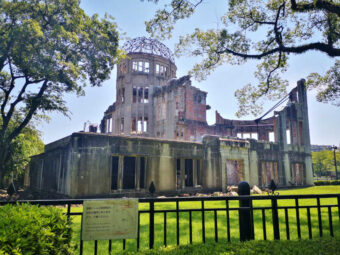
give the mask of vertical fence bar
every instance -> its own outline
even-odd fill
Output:
[[[331,206],[328,206],[328,210],[329,222],[330,235],[333,237],[334,237],[333,228],[332,217]]]
[[[192,244],[192,211],[189,211],[189,234],[190,244]]]
[[[179,202],[180,201],[176,200],[176,231],[177,245],[181,244],[180,243],[180,235],[179,220]]]
[[[83,240],[80,240],[80,255],[84,254],[83,253]]]
[[[298,238],[301,239],[301,231],[300,224],[299,209],[299,203],[298,198],[295,198],[296,214],[297,224],[297,228]]]
[[[80,255],[84,254],[83,253],[83,242],[82,238],[83,226],[83,212],[81,215],[81,223],[80,238]]]
[[[254,216],[253,201],[251,197],[249,203],[251,204],[249,205],[250,209],[250,213],[251,229],[251,240],[254,240],[255,238],[255,231],[254,220]]]
[[[166,222],[167,218],[166,212],[164,212],[164,226],[163,233],[164,231],[163,242],[165,247],[167,247],[167,220]]]
[[[323,235],[322,227],[321,212],[320,199],[321,198],[317,197],[317,203],[318,217],[319,233],[320,237],[324,236]]]
[[[126,239],[123,239],[123,250],[127,249],[126,248]]]
[[[149,248],[152,249],[153,249],[154,245],[154,202],[152,201],[150,201],[150,207],[149,222],[150,226],[149,224]]]
[[[227,234],[228,242],[230,242],[230,222],[229,207],[229,200],[226,199],[226,212],[227,228]]]
[[[140,246],[140,212],[138,212],[138,219],[137,234],[137,251],[139,250]]]
[[[279,222],[278,215],[277,202],[277,198],[273,196],[271,200],[272,204],[272,215],[273,227],[274,239],[276,240],[280,240]]]
[[[71,205],[69,202],[67,205],[67,219],[69,223],[71,210]]]
[[[215,242],[218,242],[218,231],[217,216],[217,210],[214,210],[214,222],[215,236]]]
[[[265,213],[265,209],[262,209],[262,222],[263,232],[263,236],[264,240],[267,240],[266,229],[266,221],[265,217],[266,219]]]
[[[109,254],[111,254],[112,248],[112,240],[109,240],[109,247],[108,245]]]
[[[340,194],[337,198],[338,204],[338,210],[339,222],[340,224]]]
[[[312,231],[311,220],[310,209],[311,208],[307,207],[307,212],[308,226],[309,235],[309,239],[312,239]]]
[[[205,220],[204,205],[204,200],[201,201],[202,215],[202,238],[204,244],[205,242]]]
[[[285,218],[286,230],[286,234],[287,240],[290,240],[290,236],[289,223],[288,210],[289,209],[285,208]]]
[[[97,255],[98,243],[97,239],[96,241],[95,239],[94,248],[94,255]]]

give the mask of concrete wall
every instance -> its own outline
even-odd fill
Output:
[[[277,180],[279,186],[290,186],[291,172],[301,168],[306,168],[305,177],[299,176],[306,180],[298,185],[310,184],[307,178],[312,170],[307,166],[308,156],[303,147],[295,145],[287,145],[283,151],[279,143],[257,142],[259,141],[233,138],[221,138],[217,136],[205,136],[201,143],[138,137],[119,136],[89,133],[75,133],[70,136],[55,142],[46,146],[46,152],[33,158],[30,167],[30,183],[33,188],[65,194],[73,197],[99,195],[108,195],[114,193],[146,193],[150,184],[153,181],[158,192],[201,192],[205,190],[225,190],[228,185],[244,180],[248,181],[252,185],[262,185],[264,179],[266,186],[271,179]],[[134,189],[125,189],[123,182],[126,169],[124,162],[124,157],[135,157],[134,173]],[[113,156],[118,158],[118,169],[117,188],[112,189]],[[141,162],[143,157],[145,162],[145,184],[143,188],[140,183],[144,178],[141,174]],[[186,187],[186,178],[192,179],[192,184]],[[192,169],[192,174],[186,174],[188,167],[186,161]],[[200,173],[202,184],[198,182]]]

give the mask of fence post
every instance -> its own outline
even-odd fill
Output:
[[[154,243],[154,202],[152,201],[150,202],[150,206],[149,223],[150,221],[149,228],[149,248],[152,249],[153,249]]]
[[[272,207],[272,213],[273,227],[274,239],[276,240],[280,240],[279,222],[278,215],[277,202],[277,198],[273,196],[271,199]]]
[[[239,223],[240,237],[240,241],[252,240],[253,236],[252,232],[253,230],[252,223],[253,225],[251,214],[250,206],[251,200],[248,198],[240,198],[239,203],[239,207],[247,208],[249,209],[240,209],[239,212]],[[243,181],[239,183],[238,188],[238,194],[241,195],[245,195],[250,196],[250,187],[248,183]]]
[[[150,238],[149,243],[149,248],[152,249],[153,249],[154,238],[155,230],[155,213],[154,215],[155,210],[155,206],[153,201],[151,201],[150,204],[150,223],[149,234]]]

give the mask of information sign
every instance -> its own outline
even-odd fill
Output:
[[[123,239],[137,238],[138,220],[138,199],[113,199],[111,200],[90,200],[84,201],[83,208],[82,231],[82,240],[100,240]]]

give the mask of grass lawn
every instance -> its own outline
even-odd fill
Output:
[[[172,246],[165,248],[160,248],[151,250],[147,250],[139,252],[123,252],[115,253],[117,254],[134,255],[132,254],[151,255],[161,254],[166,255],[185,255],[189,254],[212,255],[218,254],[231,255],[285,255],[308,255],[312,254],[325,255],[340,255],[340,238],[325,238],[319,239],[317,238],[313,240],[276,241],[251,241],[247,242],[219,243],[196,244],[190,245],[185,245],[177,247]]]
[[[284,190],[279,190],[279,195],[318,194],[340,194],[340,186],[315,186],[315,187]],[[196,244],[188,247],[201,247],[202,239],[202,212],[192,212],[193,243]],[[155,215],[155,248],[163,247],[164,243],[164,213],[159,213]],[[176,246],[176,213],[167,213],[166,219],[167,225],[167,246]],[[140,250],[148,250],[149,234],[149,214],[141,214],[140,243]],[[205,221],[206,243],[215,246],[215,237],[214,212],[205,212]],[[218,238],[219,246],[227,243],[226,211],[217,211]],[[182,212],[179,214],[180,220],[180,245],[189,244],[189,212]],[[239,227],[238,210],[230,211],[230,233],[231,241],[235,243],[239,243]],[[290,240],[298,240],[296,209],[288,209]],[[254,214],[255,236],[255,240],[263,240],[263,231],[262,214],[261,210],[256,210]],[[309,235],[307,221],[307,209],[301,209],[299,210],[302,239],[308,239]],[[268,240],[273,240],[273,232],[271,210],[265,210],[265,216],[266,234]],[[332,208],[331,212],[332,216],[333,229],[335,237],[340,237],[340,226],[338,208]],[[317,209],[312,208],[310,211],[313,238],[318,237],[319,233]],[[321,208],[323,236],[330,236],[328,209]],[[72,216],[74,232],[73,241],[77,244],[79,250],[80,230],[80,216]],[[286,231],[285,212],[282,208],[279,213],[280,236],[282,240],[286,240]],[[179,207],[181,209],[201,208],[201,202],[180,202]],[[206,208],[225,208],[225,201],[209,201],[204,203]],[[155,210],[166,209],[175,209],[175,203],[171,202],[167,203],[155,203]],[[108,241],[98,241],[98,254],[107,254],[108,248]],[[88,241],[84,243],[84,254],[93,254],[94,241]],[[136,239],[131,240],[126,240],[126,251],[136,251]],[[112,251],[121,251],[123,244],[122,240],[114,240],[112,243]],[[337,204],[337,198],[326,198],[321,200],[321,205]],[[258,207],[270,206],[270,200],[254,201],[253,206]],[[304,199],[299,201],[299,205],[316,205],[316,199]],[[294,205],[295,201],[278,200],[278,206],[290,205]],[[145,203],[139,203],[139,210],[148,209],[149,205]],[[238,201],[229,201],[229,207],[238,207]],[[72,212],[77,212],[82,211],[82,207],[72,207]],[[174,249],[166,249],[165,254],[176,254]],[[190,254],[189,249],[188,252],[179,254]],[[237,253],[225,253],[228,254],[239,254]],[[191,248],[199,250],[202,248]],[[277,243],[275,242],[264,242],[267,243]],[[340,239],[337,238],[338,243]]]

